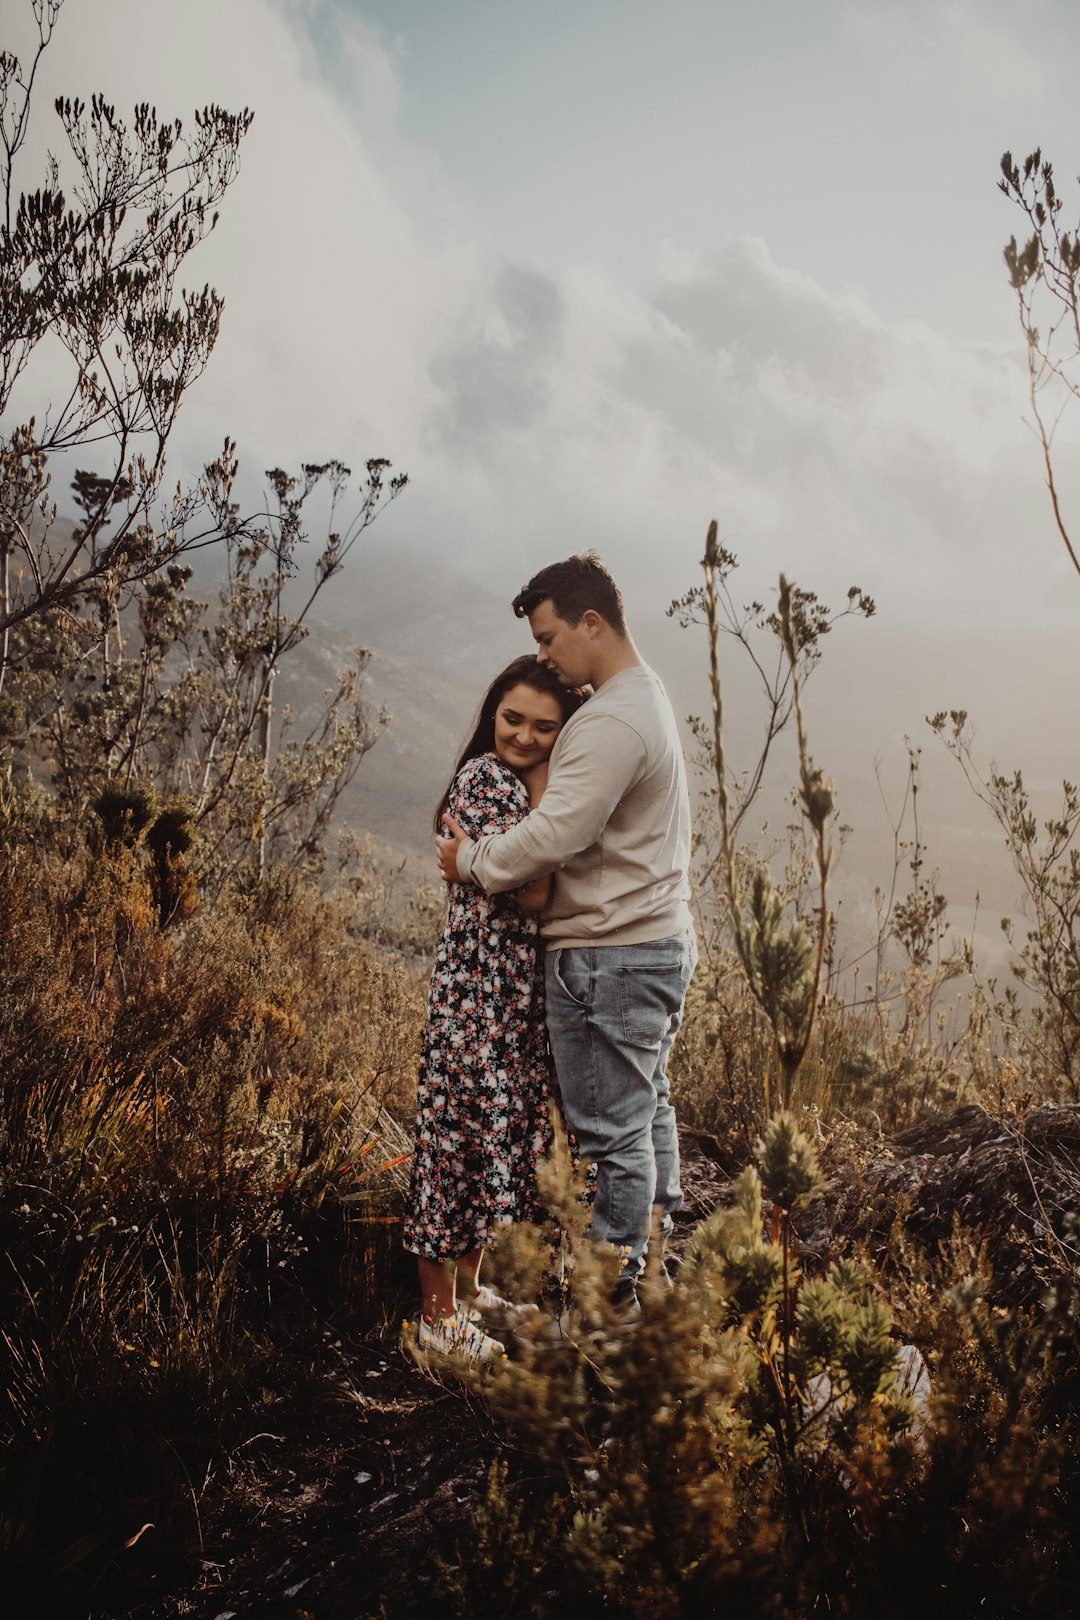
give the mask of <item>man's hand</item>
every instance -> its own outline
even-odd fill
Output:
[[[442,825],[451,829],[449,836],[436,836],[435,841],[437,858],[442,878],[447,883],[460,881],[457,864],[457,852],[467,836],[459,825],[449,813],[443,813]]]

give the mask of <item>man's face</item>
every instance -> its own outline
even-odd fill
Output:
[[[529,615],[530,628],[537,644],[537,659],[540,664],[550,668],[563,686],[576,687],[590,683],[592,663],[595,650],[591,622],[595,615],[585,614],[575,627],[557,614],[550,599],[545,599]]]

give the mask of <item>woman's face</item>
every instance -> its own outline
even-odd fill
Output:
[[[494,724],[496,757],[519,773],[547,759],[562,725],[562,712],[556,697],[520,683],[509,689],[498,704]]]

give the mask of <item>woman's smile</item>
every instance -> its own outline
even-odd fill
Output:
[[[521,770],[547,760],[562,724],[562,714],[558,700],[550,694],[521,684],[508,690],[496,709],[494,724],[495,752],[497,757],[513,769]]]

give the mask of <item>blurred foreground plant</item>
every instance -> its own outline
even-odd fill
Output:
[[[557,1331],[541,1316],[521,1323],[511,1360],[478,1379],[487,1403],[550,1469],[551,1492],[567,1506],[555,1555],[559,1580],[583,1600],[614,1602],[616,1613],[707,1614],[729,1603],[755,1605],[783,1591],[795,1612],[806,1612],[834,1586],[826,1559],[824,1532],[857,1510],[864,1471],[904,1474],[914,1465],[913,1406],[897,1380],[897,1348],[873,1277],[858,1265],[837,1266],[816,1283],[804,1282],[789,1248],[770,1239],[763,1220],[762,1197],[789,1212],[819,1192],[821,1180],[813,1150],[788,1117],[780,1117],[758,1145],[758,1164],[741,1175],[733,1209],[720,1209],[696,1230],[670,1289],[654,1257],[646,1277],[641,1315],[628,1321],[611,1306],[612,1257],[575,1238],[574,1306]],[[519,1228],[512,1237],[518,1287],[526,1281],[525,1253],[531,1248],[535,1280],[546,1262],[542,1237]],[[547,1183],[561,1220],[580,1229],[578,1190],[566,1172]],[[505,1480],[493,1482],[493,1499],[504,1493]],[[476,1581],[461,1583],[476,1601]]]
[[[1074,1372],[1080,1337],[1075,1279],[1061,1270],[1039,1309],[1016,1314],[987,1303],[990,1281],[974,1243],[959,1231],[945,1253],[924,1255],[902,1237],[888,1301],[882,1276],[862,1257],[836,1259],[817,1277],[808,1276],[770,1232],[764,1206],[796,1210],[821,1191],[814,1149],[788,1117],[770,1126],[734,1190],[734,1206],[718,1210],[695,1230],[671,1287],[654,1260],[644,1285],[641,1315],[628,1321],[611,1307],[612,1257],[575,1236],[574,1309],[559,1323],[526,1317],[514,1335],[511,1358],[469,1378],[506,1430],[510,1465],[492,1471],[486,1500],[444,1576],[450,1611],[459,1618],[489,1612],[674,1618],[750,1613],[777,1618],[827,1613],[851,1620],[988,1615],[1007,1620],[1032,1612],[1068,1616],[1080,1563],[1076,1510],[1080,1502],[1080,1390]],[[542,1276],[550,1256],[541,1234],[520,1227],[494,1257],[521,1291]],[[561,1220],[581,1231],[579,1192],[566,1164],[546,1185]]]

